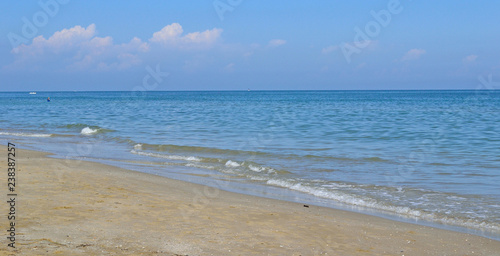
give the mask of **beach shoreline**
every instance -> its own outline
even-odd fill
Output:
[[[500,251],[500,242],[479,236],[395,221],[353,212],[228,192],[219,189],[120,168],[99,163],[51,158],[48,153],[21,149],[17,149],[17,217],[16,249],[8,248],[6,238],[0,252],[24,255],[100,255],[104,254],[131,255],[364,255],[494,255]],[[8,166],[5,156],[0,162],[0,166]],[[0,154],[7,156],[6,147],[0,149]],[[8,211],[6,203],[2,203],[2,212]],[[3,201],[8,201],[6,188]],[[5,220],[3,225],[6,229],[8,224]]]

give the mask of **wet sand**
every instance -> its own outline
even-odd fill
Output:
[[[49,158],[46,153],[17,149],[17,156],[16,249],[7,247],[6,231],[0,251],[1,255],[69,255],[500,255],[500,242],[473,235],[399,222],[357,213],[289,202],[262,198],[227,192],[217,189],[123,169],[98,163]],[[0,210],[8,214],[6,179],[8,174],[4,171],[3,201]],[[8,229],[8,220],[5,213],[1,224],[4,230]],[[3,170],[7,167],[6,157],[1,157],[0,165]],[[6,156],[6,147],[2,147],[0,154]]]

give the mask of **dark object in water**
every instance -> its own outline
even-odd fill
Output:
[[[309,206],[307,205],[303,205],[304,207],[309,208]]]

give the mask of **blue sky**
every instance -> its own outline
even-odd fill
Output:
[[[414,1],[406,0],[366,1],[263,1],[259,0],[159,1],[109,1],[41,0],[37,1],[0,1],[0,87],[0,91],[89,90],[226,90],[266,89],[285,90],[308,89],[332,90],[381,89],[474,89],[481,87],[480,76],[492,82],[500,81],[500,17],[500,1]]]

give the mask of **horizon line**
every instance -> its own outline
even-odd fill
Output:
[[[250,90],[147,90],[143,91],[137,90],[90,90],[43,90],[9,91],[0,91],[0,93],[22,93],[39,92],[43,93],[50,92],[135,92],[139,93],[156,92],[262,92],[269,91],[267,92],[276,91],[338,91],[500,91],[500,89],[335,89],[327,90],[329,89],[315,90],[306,89],[284,90],[277,89],[273,90],[268,90],[264,89],[260,90],[254,90],[248,89]]]

